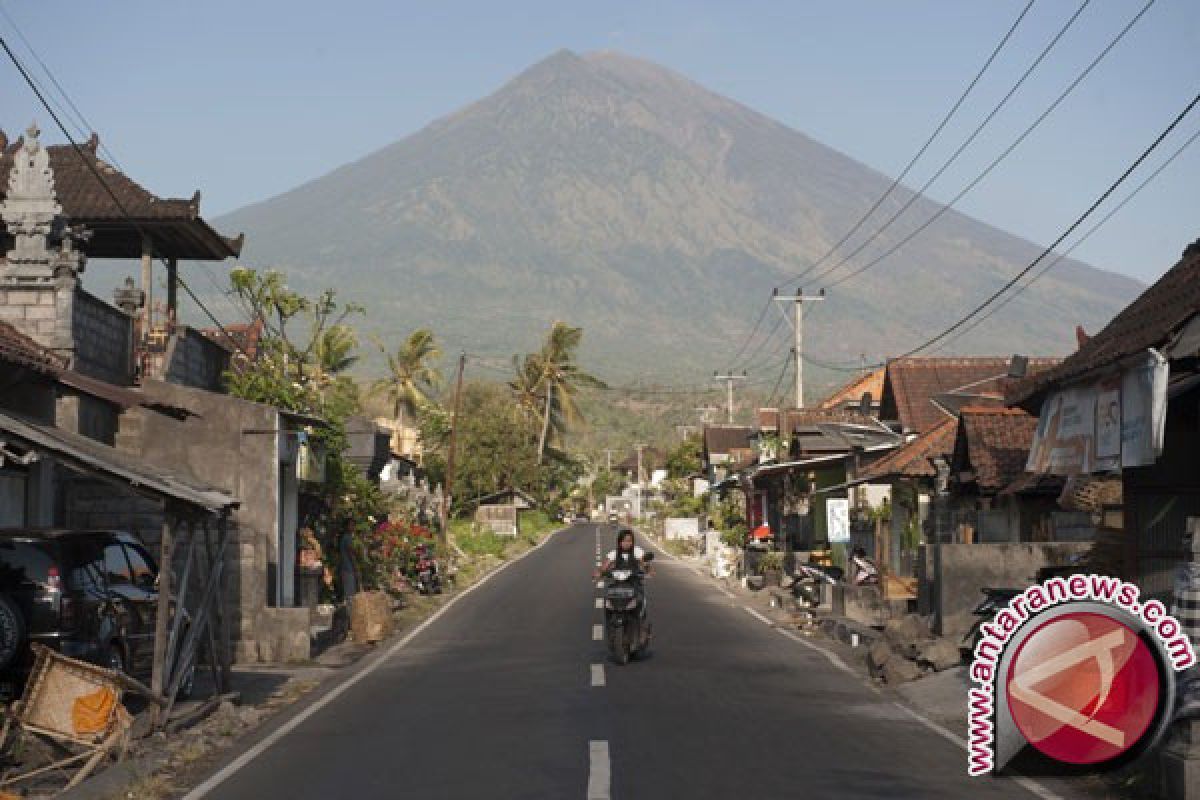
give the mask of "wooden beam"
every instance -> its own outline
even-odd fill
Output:
[[[142,241],[141,270],[141,288],[144,293],[144,302],[142,310],[142,329],[143,341],[149,335],[151,324],[151,313],[153,298],[153,247],[149,236],[143,236]]]
[[[167,260],[167,304],[169,319],[172,324],[177,320],[177,301],[178,279],[177,258],[172,257]]]
[[[170,605],[173,547],[173,523],[175,516],[174,510],[168,507],[165,515],[161,533],[159,571],[158,604],[155,626],[155,632],[151,689],[153,693],[161,695],[166,683],[166,665],[168,637],[168,622],[170,611]]]
[[[221,604],[218,608],[217,622],[219,627],[218,638],[222,681],[219,690],[223,692],[231,691],[232,673],[232,658],[231,623],[229,609],[224,604],[229,595],[229,583],[227,573],[222,569],[219,596]],[[219,517],[217,525],[220,538],[223,542],[228,536],[229,512],[225,512]]]
[[[167,682],[171,681],[179,667],[179,663],[176,657],[178,641],[187,606],[187,596],[190,587],[192,567],[195,559],[196,547],[196,538],[193,520],[188,519],[187,524],[187,532],[189,540],[183,569],[181,575],[175,603],[175,610],[172,620],[166,651],[164,674]]]

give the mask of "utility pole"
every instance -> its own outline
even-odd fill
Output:
[[[643,484],[642,453],[646,445],[642,443],[634,443],[637,454],[637,473],[636,518],[640,520],[642,517],[642,496]]]
[[[607,470],[611,472],[612,468],[612,458],[614,451],[612,448],[606,448],[604,451],[606,455],[606,466]]]
[[[727,389],[727,415],[729,424],[733,423],[734,410],[733,389],[735,381],[741,381],[746,379],[746,375],[744,372],[740,374],[733,373],[722,375],[714,373],[713,379],[717,381],[725,381]]]
[[[444,545],[448,540],[448,526],[449,508],[451,503],[456,451],[456,437],[458,428],[462,385],[467,355],[464,350],[460,354],[455,389],[449,443],[449,451],[447,461],[447,468],[441,513],[441,522],[440,539]]]
[[[794,348],[796,383],[795,387],[797,408],[804,408],[803,389],[803,304],[805,300],[816,301],[825,299],[825,290],[821,289],[817,295],[805,295],[802,289],[798,289],[796,295],[777,295],[776,300],[781,301],[794,301],[794,324],[795,344]]]

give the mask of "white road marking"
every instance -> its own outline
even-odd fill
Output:
[[[591,664],[591,687],[601,687],[605,686],[605,676],[603,664]]]
[[[782,628],[777,628],[778,632],[791,640],[796,642],[821,654],[836,668],[849,674],[858,676],[854,670],[845,663],[838,655],[808,641],[796,634]]]
[[[604,582],[602,581],[597,581],[596,586],[597,589],[603,589],[604,587]]]
[[[951,731],[916,712],[897,701],[896,706],[919,723],[941,736],[952,742],[965,751],[968,746],[966,740]],[[1031,793],[1045,800],[1063,800],[1060,796],[1033,780],[1023,776],[1013,775],[1008,777],[1014,782]]]
[[[773,622],[757,611],[747,606],[742,606],[743,610],[761,622],[769,626],[773,626]]]
[[[592,626],[592,637],[593,641],[602,641],[603,639],[604,633],[602,625],[597,624]]]
[[[537,550],[552,538],[552,533],[536,545],[510,561],[504,563],[452,598],[444,605],[380,655],[305,709],[184,796],[184,800],[201,800],[234,774],[293,731],[307,720],[375,671],[423,631],[430,626],[462,599],[488,582],[493,577]]]
[[[595,602],[595,609],[604,609],[604,602],[603,598],[597,597],[594,602]]]
[[[608,741],[594,740],[589,742],[589,773],[587,793],[587,800],[609,800],[610,796],[611,771]]]

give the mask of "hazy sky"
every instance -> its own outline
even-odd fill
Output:
[[[160,195],[187,196],[201,187],[206,217],[282,192],[415,131],[435,119],[495,90],[513,75],[561,47],[579,51],[614,49],[659,62],[893,176],[901,169],[981,64],[1026,2],[667,2],[409,2],[356,0],[327,3],[204,0],[200,2],[0,0],[130,175]],[[1200,4],[1192,0],[1158,0],[1143,19],[1065,104],[997,171],[959,205],[964,211],[1005,229],[1047,244],[1082,211],[1200,90]],[[1200,236],[1199,142],[1074,255],[1082,260],[1151,281],[1175,262],[1184,245]],[[976,145],[930,192],[947,200],[1032,121],[1143,5],[1143,0],[1096,0]],[[907,182],[919,185],[996,102],[1079,4],[1065,0],[1039,0],[961,115]],[[62,139],[9,63],[0,64],[1,125],[12,137],[36,117],[52,142]],[[1200,127],[1198,109],[1151,162],[1150,169]],[[29,54],[1,15],[0,30],[23,58]]]

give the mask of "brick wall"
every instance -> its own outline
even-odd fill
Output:
[[[55,322],[56,318],[56,288],[52,285],[26,287],[24,288],[0,288],[0,318],[46,347],[54,347]]]
[[[74,311],[71,330],[75,345],[76,356],[75,369],[82,373],[120,385],[131,385],[133,380],[133,356],[132,352],[133,320],[124,312],[81,289],[76,289],[74,301]]]

